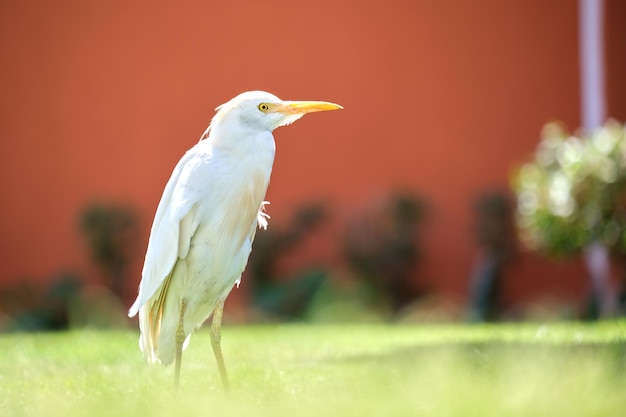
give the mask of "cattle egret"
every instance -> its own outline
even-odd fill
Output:
[[[266,228],[268,216],[264,211],[264,198],[269,183],[275,152],[273,129],[292,123],[307,113],[340,109],[340,105],[319,101],[283,101],[268,92],[253,91],[243,93],[217,108],[215,116],[197,144],[180,159],[166,185],[156,212],[150,235],[137,298],[129,311],[130,318],[139,313],[140,347],[148,362],[168,365],[175,360],[175,387],[179,385],[182,350],[186,347],[191,333],[213,314],[210,332],[212,346],[224,387],[228,389],[229,384],[220,345],[222,313],[224,302],[234,285],[238,285],[250,253],[257,226]]]

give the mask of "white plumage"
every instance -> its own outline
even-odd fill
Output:
[[[211,334],[214,351],[225,387],[228,383],[219,344],[222,308],[224,301],[235,284],[239,282],[250,253],[257,226],[267,227],[267,216],[263,211],[264,199],[269,182],[275,153],[275,145],[272,131],[276,128],[293,122],[308,112],[339,109],[339,105],[323,102],[287,102],[265,92],[253,91],[241,94],[219,107],[202,139],[183,156],[176,166],[167,184],[157,209],[149,240],[138,296],[128,313],[131,317],[139,313],[140,346],[147,360],[167,365],[176,359],[175,381],[178,386],[181,352],[192,331],[201,325],[215,310]]]

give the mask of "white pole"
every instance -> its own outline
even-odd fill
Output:
[[[582,129],[587,132],[591,132],[604,124],[606,117],[604,53],[604,0],[579,0],[579,46],[581,109]],[[585,262],[592,282],[592,296],[600,317],[610,315],[614,307],[612,290],[610,285],[611,277],[609,249],[605,245],[598,243],[593,243],[586,248],[584,255]]]
[[[605,121],[606,116],[604,53],[604,0],[579,0],[579,54],[581,78],[580,79],[582,127],[589,132],[602,125]]]

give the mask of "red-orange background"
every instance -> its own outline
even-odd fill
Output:
[[[214,108],[244,90],[265,89],[285,99],[321,99],[343,104],[345,111],[313,115],[275,133],[278,151],[268,198],[273,222],[280,222],[301,202],[325,197],[345,219],[355,209],[399,186],[419,192],[430,204],[430,218],[424,234],[426,260],[420,275],[442,295],[463,299],[475,249],[472,238],[472,201],[483,190],[507,187],[511,169],[531,155],[544,122],[559,118],[572,128],[579,126],[578,2],[568,0],[392,1],[370,3],[359,1],[185,1],[60,0],[55,2],[5,1],[0,4],[0,92],[0,184],[3,194],[0,216],[0,282],[7,283],[27,277],[43,280],[61,269],[89,270],[86,252],[76,226],[78,212],[92,200],[129,201],[140,209],[144,240],[165,182],[178,158],[194,144],[212,117]],[[574,300],[584,297],[586,277],[580,262],[550,263],[525,255],[510,275],[508,292],[521,301],[551,294]],[[610,117],[626,120],[625,83],[626,9],[620,0],[606,1],[607,88]],[[332,235],[316,245],[319,252],[330,253],[337,243]],[[139,265],[135,265],[133,288],[139,282]]]

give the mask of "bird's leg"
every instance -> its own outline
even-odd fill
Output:
[[[176,351],[175,362],[175,389],[178,390],[179,384],[181,363],[182,357],[182,350],[186,335],[184,331],[184,315],[186,307],[186,302],[183,298],[180,305],[180,313],[178,325],[177,330],[175,336]]]
[[[213,317],[210,332],[213,351],[217,362],[223,385],[225,390],[229,392],[229,383],[227,374],[222,354],[220,342],[221,342],[221,325],[224,301],[220,299],[213,313]]]

